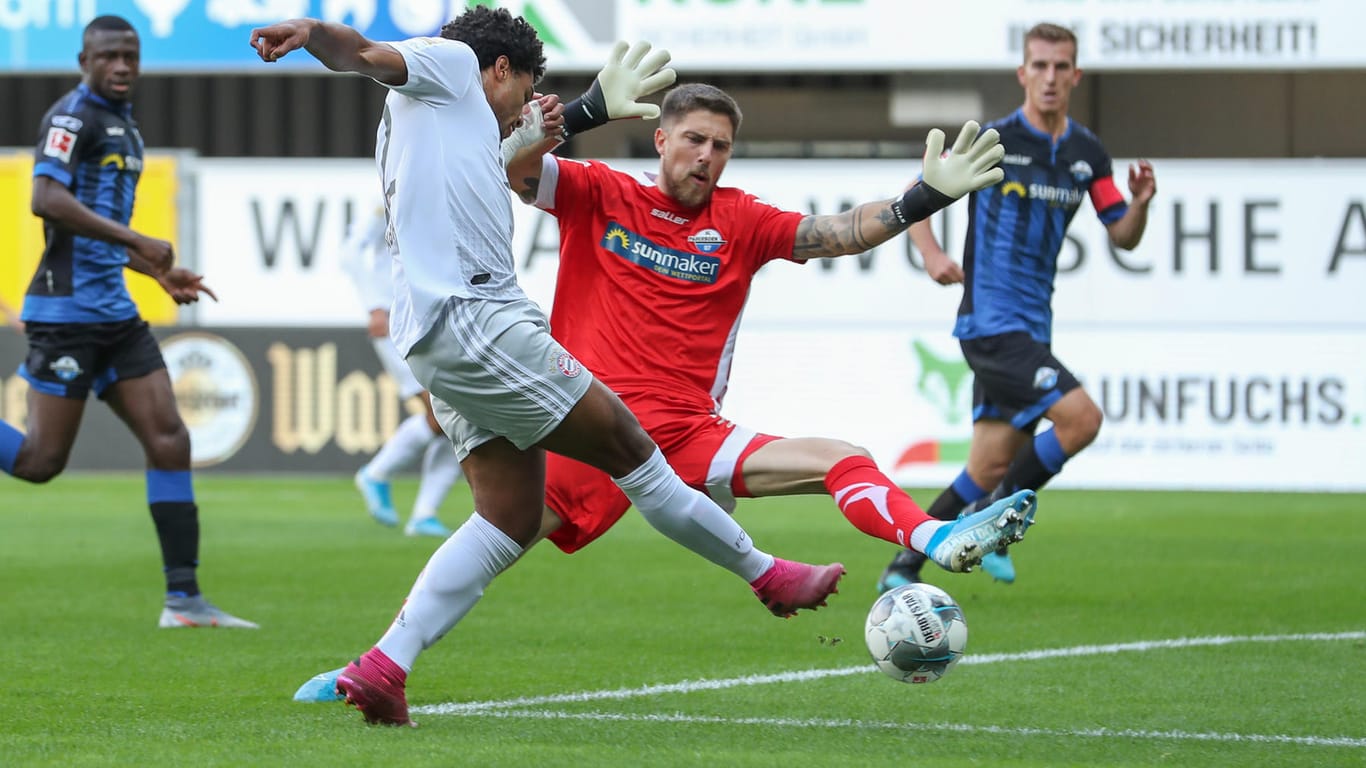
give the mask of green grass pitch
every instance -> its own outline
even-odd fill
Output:
[[[498,580],[465,622],[421,658],[408,686],[418,730],[370,727],[344,705],[298,705],[290,696],[311,674],[338,666],[377,640],[437,541],[409,539],[372,523],[347,478],[241,477],[201,473],[196,480],[203,532],[200,580],[212,601],[263,626],[259,631],[157,630],[161,585],[156,545],[139,475],[72,475],[40,488],[7,481],[0,492],[0,765],[164,765],[781,766],[1366,766],[1366,497],[1355,495],[1088,492],[1053,490],[1042,493],[1036,528],[1014,550],[1020,581],[1004,587],[980,573],[931,577],[964,607],[970,630],[967,659],[940,682],[913,687],[875,674],[862,643],[862,623],[891,547],[856,532],[824,496],[742,502],[737,515],[763,549],[789,558],[844,562],[849,572],[829,607],[785,621],[770,617],[740,581],[662,538],[633,513],[606,537],[572,558],[543,543]],[[468,513],[469,496],[458,489],[442,512],[455,525]],[[395,487],[400,510],[412,501],[413,484]]]

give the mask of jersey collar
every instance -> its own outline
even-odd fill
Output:
[[[1023,112],[1023,105],[1014,112],[1014,117],[1033,135],[1051,146],[1055,146],[1063,142],[1070,137],[1073,128],[1074,122],[1070,117],[1067,117],[1067,123],[1063,133],[1059,136],[1056,142],[1054,142],[1052,135],[1040,130],[1031,124]]]
[[[81,94],[82,98],[92,102],[108,110],[127,118],[131,116],[132,107],[130,102],[126,101],[122,102],[112,102],[95,93],[86,83],[82,82],[77,85],[77,91]]]

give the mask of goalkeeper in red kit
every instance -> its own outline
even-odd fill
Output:
[[[634,177],[600,163],[563,159],[550,154],[557,137],[538,139],[533,118],[504,147],[510,184],[523,199],[555,215],[561,232],[560,261],[551,320],[552,334],[626,403],[684,481],[733,511],[736,498],[827,493],[854,527],[872,536],[922,552],[950,571],[968,571],[987,553],[1022,536],[1034,513],[1034,493],[1025,489],[971,517],[945,525],[931,517],[878,468],[866,450],[838,438],[773,436],[727,420],[721,412],[739,322],[755,273],[771,260],[797,262],[863,252],[893,237],[955,199],[1000,177],[1000,151],[995,132],[979,133],[976,123],[965,125],[952,150],[941,157],[944,135],[936,129],[929,137],[923,178],[900,196],[864,204],[837,215],[811,215],[781,210],[739,189],[718,186],[742,119],[739,107],[726,92],[706,84],[684,84],[667,93],[653,141],[661,159],[659,173]],[[568,553],[578,550],[608,530],[630,506],[606,474],[566,457],[549,456],[542,534]],[[558,108],[551,99],[540,105],[553,115]],[[976,545],[961,546],[965,535]]]

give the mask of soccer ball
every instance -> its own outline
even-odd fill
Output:
[[[961,608],[947,593],[937,587],[923,583],[912,583],[889,590],[876,600],[868,615],[865,628],[866,643],[878,670],[900,682],[927,683],[935,681],[947,674],[963,655],[967,640],[967,625]]]

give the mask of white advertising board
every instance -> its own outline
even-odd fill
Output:
[[[1079,39],[1079,63],[1090,70],[1292,69],[1361,66],[1366,60],[1357,32],[1366,20],[1366,7],[1354,0],[978,0],[971,2],[931,2],[916,0],[618,0],[616,14],[625,39],[643,38],[671,50],[680,67],[712,70],[871,71],[1013,70],[1021,62],[1023,32],[1041,20],[1072,27]]]
[[[1142,245],[1136,251],[1112,253],[1104,231],[1087,202],[1078,213],[1062,255],[1054,307],[1056,322],[1063,328],[1139,327],[1149,329],[1306,329],[1347,326],[1366,332],[1366,309],[1360,300],[1366,280],[1366,161],[1160,161],[1155,161],[1159,187]],[[197,167],[197,261],[223,302],[200,305],[200,323],[249,325],[361,323],[355,291],[340,269],[338,254],[348,218],[374,204],[374,170],[370,161],[277,160],[200,160]],[[899,237],[865,254],[799,266],[775,263],[761,272],[745,315],[750,327],[798,325],[951,328],[961,289],[940,287],[925,277],[906,237]],[[862,202],[892,196],[917,175],[918,163],[887,161],[736,161],[730,164],[724,179],[786,209],[830,214]],[[548,306],[553,284],[559,235],[547,214],[517,203],[514,246],[521,282],[531,295]],[[961,254],[966,205],[960,202],[934,220],[955,255]],[[611,163],[625,171],[653,169],[654,163],[638,160]],[[1118,183],[1123,188],[1126,162],[1116,161]]]
[[[1079,376],[1106,416],[1098,441],[1070,462],[1056,481],[1056,487],[1180,489],[1366,491],[1366,332],[1193,332],[1109,330],[1067,332],[1054,345],[1059,358]],[[850,332],[752,329],[741,334],[724,414],[756,430],[791,436],[820,435],[845,439],[866,447],[897,481],[910,486],[943,487],[961,470],[971,435],[971,376],[954,340],[944,333],[885,330]]]
[[[196,264],[221,301],[198,303],[196,320],[203,325],[364,325],[365,317],[354,283],[341,268],[341,248],[350,220],[361,217],[381,200],[374,162],[359,160],[200,159],[196,163]]]
[[[1094,487],[1366,490],[1366,309],[1360,299],[1366,286],[1366,161],[1158,161],[1159,188],[1143,243],[1135,252],[1112,254],[1088,203],[1076,216],[1055,295],[1055,351],[1085,383],[1108,417],[1100,439],[1060,476],[1059,485]],[[865,254],[801,266],[776,262],[759,275],[747,309],[725,413],[743,424],[780,434],[837,436],[864,445],[905,484],[942,485],[961,467],[969,433],[970,379],[950,333],[961,289],[936,285],[923,275],[903,236]],[[362,325],[358,299],[336,256],[348,217],[372,204],[373,167],[366,161],[232,161],[200,161],[197,186],[198,263],[223,301],[201,305],[200,322],[221,325]],[[916,164],[872,161],[734,161],[725,179],[785,208],[822,214],[895,193],[916,175]],[[522,285],[549,310],[559,242],[553,218],[517,203],[514,248]],[[935,220],[954,253],[961,250],[964,205]],[[639,160],[612,163],[623,170],[647,170],[655,164]]]

